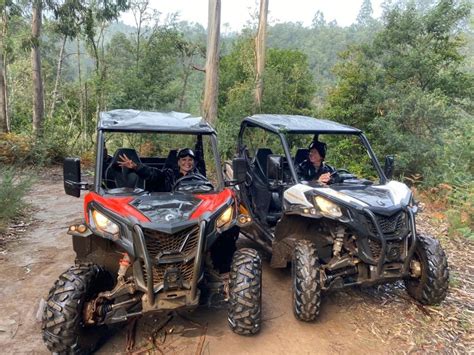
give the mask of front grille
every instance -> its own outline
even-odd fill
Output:
[[[167,270],[179,270],[182,280],[189,283],[193,277],[194,258],[196,253],[199,237],[199,226],[192,227],[174,234],[169,234],[157,231],[146,229],[144,231],[145,241],[148,253],[152,263],[153,283],[158,284],[163,283],[165,274]],[[170,256],[184,259],[180,261],[164,264],[158,264],[158,259],[162,256]],[[149,278],[143,265],[143,270],[145,279]],[[185,258],[189,260],[186,264],[183,262]]]
[[[381,247],[381,243],[378,241],[369,239],[368,241],[369,247],[373,257],[378,259],[380,256],[382,248]]]
[[[404,212],[400,212],[391,216],[375,215],[378,223],[384,235],[389,236],[393,236],[397,235],[402,231],[406,229],[406,217]],[[375,235],[377,234],[377,230],[371,218],[367,217],[366,218],[368,226],[370,232]]]
[[[403,258],[405,252],[405,248],[404,241],[400,241],[402,242],[387,243],[385,258],[386,261],[390,262],[399,260]],[[373,240],[369,238],[368,243],[373,258],[378,259],[382,252],[382,247],[380,242],[376,240]]]

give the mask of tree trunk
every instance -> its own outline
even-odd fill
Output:
[[[6,84],[4,74],[4,67],[3,52],[0,56],[0,133],[7,133],[9,132],[7,112],[6,97],[5,90],[6,92]]]
[[[263,93],[264,85],[263,80],[263,76],[265,64],[266,34],[267,17],[268,9],[268,0],[260,0],[260,4],[259,21],[258,31],[255,42],[256,42],[256,79],[255,102],[255,108],[257,112],[261,112],[261,108]]]
[[[67,36],[64,36],[62,44],[59,55],[57,69],[55,84],[54,89],[52,95],[52,100],[50,112],[49,116],[52,117],[54,114],[56,101],[57,101],[58,90],[60,81],[61,74],[63,61],[64,59],[64,51],[67,38]]]
[[[209,0],[207,49],[206,60],[206,67],[205,88],[202,112],[205,119],[212,124],[216,123],[217,117],[217,105],[218,83],[219,48],[221,3],[221,0]]]
[[[33,99],[33,131],[37,137],[41,136],[42,132],[44,117],[44,104],[43,85],[41,69],[40,38],[42,18],[42,0],[36,0],[33,2],[32,25],[32,47],[31,51],[32,59],[32,78],[34,90]]]
[[[80,124],[80,128],[82,139],[81,138],[80,143],[81,151],[84,146],[84,143],[86,139],[85,136],[85,131],[84,129],[85,125],[84,102],[84,97],[82,89],[82,83],[81,62],[80,41],[79,37],[76,38],[77,48],[77,56],[78,74],[79,96],[79,106]]]
[[[3,57],[3,80],[5,84],[5,89],[4,93],[5,99],[5,107],[6,115],[7,129],[9,133],[11,130],[10,112],[9,99],[9,95],[8,74],[8,63],[7,56],[6,53]]]
[[[183,110],[184,108],[185,102],[185,98],[187,87],[188,81],[190,74],[190,73],[188,70],[184,69],[185,70],[183,80],[183,84],[182,88],[179,103],[179,107],[178,105],[179,110]]]
[[[7,39],[8,29],[8,16],[6,6],[6,4],[3,5],[1,17],[2,21],[1,37],[0,48],[0,81],[0,133],[6,133],[10,132],[10,127],[8,105],[8,98],[7,75],[7,68],[6,47],[5,43]]]

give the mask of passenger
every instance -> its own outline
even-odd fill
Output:
[[[170,168],[158,169],[159,168],[150,167],[144,164],[137,164],[126,156],[125,154],[119,156],[120,161],[118,162],[119,166],[128,168],[134,170],[137,175],[146,181],[147,189],[151,191],[171,191],[176,181],[182,177],[191,174],[200,174],[199,170],[195,167],[195,154],[191,148],[184,148],[179,151],[177,155],[178,162],[177,160],[178,167],[174,169]]]
[[[319,183],[326,184],[328,183],[331,177],[331,173],[335,172],[335,169],[328,165],[324,163],[327,148],[325,143],[317,141],[313,141],[308,147],[309,151],[308,155],[308,159],[305,160],[297,166],[297,173],[299,177],[303,180],[308,181],[318,181]]]

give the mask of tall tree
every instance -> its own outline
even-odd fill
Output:
[[[259,22],[257,35],[255,40],[256,50],[256,79],[255,100],[255,104],[257,112],[261,111],[263,92],[264,86],[263,77],[265,65],[266,37],[267,18],[268,10],[268,0],[260,0]]]
[[[133,0],[131,3],[130,9],[133,15],[136,27],[136,67],[138,71],[139,66],[140,54],[140,46],[144,28],[153,17],[153,13],[149,7],[150,0]]]
[[[32,25],[31,48],[32,70],[32,79],[34,88],[33,97],[33,130],[36,136],[41,136],[44,117],[44,97],[41,64],[40,39],[42,20],[42,6],[43,8],[42,0],[33,0]]]
[[[7,133],[10,131],[9,122],[7,111],[7,92],[5,76],[3,75],[4,71],[4,59],[3,55],[0,55],[0,133]]]
[[[217,119],[218,78],[219,56],[220,28],[221,6],[221,0],[209,0],[208,23],[208,34],[206,60],[206,71],[204,97],[202,110],[204,118],[211,123],[214,123]]]
[[[55,83],[51,99],[51,106],[49,114],[50,117],[54,116],[57,99],[59,88],[61,77],[62,69],[64,58],[64,54],[67,38],[67,36],[63,35],[63,37],[58,58]]]
[[[356,20],[357,24],[362,25],[368,25],[373,18],[372,17],[373,11],[372,7],[371,0],[363,0],[363,2],[360,9]]]
[[[0,16],[1,25],[0,32],[0,132],[9,132],[11,128],[10,123],[8,105],[8,93],[7,70],[7,49],[8,23],[11,9],[15,7],[11,2],[3,0],[0,6],[1,15]]]

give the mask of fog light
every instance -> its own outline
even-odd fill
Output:
[[[77,229],[78,232],[83,233],[87,231],[87,227],[84,225],[82,224],[78,226]]]
[[[238,222],[240,225],[244,225],[251,222],[252,220],[252,218],[251,217],[247,215],[241,214],[238,218]]]

